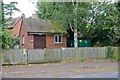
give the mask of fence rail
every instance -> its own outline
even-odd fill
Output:
[[[50,62],[59,61],[61,61],[65,59],[73,59],[88,58],[106,58],[108,50],[108,48],[106,47],[84,47],[82,48],[66,48],[50,49],[27,49],[29,50],[21,49],[17,49],[3,50],[2,54],[3,60],[2,59],[3,63],[4,64],[19,64],[34,63]],[[112,52],[116,55],[115,56],[117,55],[119,51],[118,52],[118,47],[112,47],[113,50],[114,48],[114,52]]]

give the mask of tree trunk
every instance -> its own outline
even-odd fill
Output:
[[[77,36],[77,29],[74,29],[74,47],[77,48],[78,47]]]
[[[75,4],[74,4],[74,0],[72,0],[73,7],[74,6],[76,7],[73,9],[73,11],[75,15],[74,18],[75,16],[74,23],[74,47],[77,48],[78,46],[77,37],[78,37],[77,24],[77,11],[78,5],[78,0],[77,1],[77,3]]]

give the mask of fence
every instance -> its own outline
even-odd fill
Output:
[[[3,58],[2,57],[3,61],[2,59],[3,62],[1,63],[6,64],[21,64],[25,63],[24,59],[25,60],[24,58],[23,51],[22,49],[13,49],[15,50],[9,49],[11,50],[3,50],[2,56]]]
[[[59,61],[61,61],[65,59],[73,59],[88,58],[106,58],[107,52],[108,52],[108,48],[106,47],[85,47],[81,48],[66,48],[50,49],[30,49],[26,50],[18,49],[14,50],[16,49],[12,50],[3,50],[2,56],[3,58],[3,64],[19,64],[34,63],[50,62]],[[115,56],[118,54],[118,47],[113,47]]]

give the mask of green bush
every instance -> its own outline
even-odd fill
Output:
[[[106,59],[114,59],[113,55],[114,49],[113,48],[109,46],[108,48],[107,46],[107,52]]]

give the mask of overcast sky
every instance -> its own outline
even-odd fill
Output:
[[[35,13],[36,8],[35,7],[36,4],[32,4],[32,2],[36,2],[37,0],[3,0],[4,3],[6,4],[12,2],[12,1],[17,2],[19,3],[17,4],[19,5],[15,6],[21,10],[21,12],[14,12],[14,13],[13,17],[17,17],[22,15],[22,13],[24,13],[26,18],[30,17],[31,15]],[[39,1],[45,1],[43,0],[38,0]],[[118,1],[116,0],[111,0],[114,1]],[[51,0],[49,1],[53,1],[55,0]],[[84,0],[86,1],[88,0]],[[68,0],[66,0],[66,1],[67,1]]]
[[[31,4],[33,3],[29,0],[4,0],[2,1],[6,4],[9,3],[13,1],[16,2],[18,2],[18,4],[19,5],[15,6],[21,10],[21,12],[16,12],[15,10],[13,17],[16,17],[21,16],[22,13],[24,13],[26,18],[30,17],[32,14],[33,13],[35,13],[36,7],[35,9],[35,4]]]

